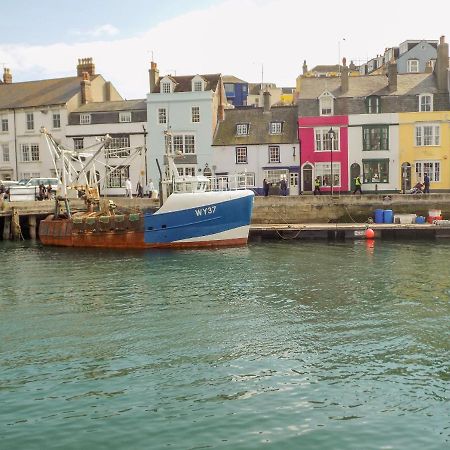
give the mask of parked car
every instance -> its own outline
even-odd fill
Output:
[[[59,182],[58,178],[45,178],[41,177],[39,178],[21,179],[18,183],[10,188],[10,201],[31,201],[39,199],[39,187],[42,183],[45,186],[46,190],[50,184],[51,188],[51,195],[55,195]]]

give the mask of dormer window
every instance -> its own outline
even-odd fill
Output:
[[[419,111],[422,112],[428,112],[433,111],[433,98],[432,94],[423,94],[419,95]]]
[[[191,90],[194,92],[200,92],[205,90],[205,80],[202,76],[198,75],[196,75],[192,78],[191,83]]]
[[[241,136],[248,135],[249,133],[249,124],[247,123],[243,123],[241,124],[237,124],[236,129],[236,134],[237,136]]]
[[[89,114],[80,114],[80,124],[90,124],[91,122],[91,115]]]
[[[417,59],[409,59],[407,63],[407,72],[412,73],[418,73],[419,71],[419,60]]]
[[[282,132],[282,122],[271,122],[270,125],[270,134],[281,134]]]
[[[161,84],[161,88],[160,92],[163,93],[171,93],[172,91],[172,87],[170,82],[162,82]]]
[[[131,112],[120,112],[119,115],[119,122],[123,123],[127,122],[131,122]]]
[[[320,116],[330,116],[334,114],[334,98],[333,96],[330,92],[326,91],[319,97],[319,106]]]
[[[366,98],[366,112],[369,114],[374,114],[379,113],[381,112],[381,108],[380,97],[376,96],[370,96]]]

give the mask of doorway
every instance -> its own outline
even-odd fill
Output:
[[[312,177],[313,171],[313,167],[309,164],[305,164],[302,171],[303,177],[303,191],[308,192],[312,192],[313,190],[313,175]]]
[[[357,163],[353,163],[350,168],[350,191],[352,192],[354,191],[356,186],[355,183],[355,178],[359,176],[360,178],[361,174],[361,168],[359,164]]]
[[[298,186],[299,173],[297,172],[290,172],[289,177],[289,195],[299,195]]]
[[[402,172],[401,175],[402,185],[402,189],[403,193],[405,193],[411,189],[411,164],[408,162],[403,162],[401,168]]]

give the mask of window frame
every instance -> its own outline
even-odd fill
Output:
[[[238,164],[248,164],[248,151],[246,146],[238,146],[236,147],[235,148],[235,163]]]
[[[35,144],[23,143],[20,146],[21,163],[35,162],[39,162],[40,160],[40,153],[39,144]]]
[[[204,84],[202,80],[193,80],[192,85],[192,91],[195,92],[200,92],[204,91]]]
[[[314,178],[319,178],[321,187],[326,187],[331,189],[331,183],[328,182],[331,178],[331,161],[326,162],[316,162],[314,166]],[[342,174],[341,173],[341,161],[333,161],[332,165],[333,169],[333,180],[334,178],[333,189],[341,187]]]
[[[192,106],[191,109],[191,122],[194,123],[200,123],[200,107],[198,106]]]
[[[11,162],[10,158],[10,154],[9,143],[3,143],[1,144],[2,154],[2,162],[6,163]]]
[[[132,121],[131,111],[120,111],[119,114],[119,123],[131,123]]]
[[[334,98],[332,94],[326,91],[319,96],[319,115],[322,116],[333,116],[334,114]],[[324,105],[325,101],[331,103],[328,105]],[[331,106],[326,108],[324,106]],[[326,110],[328,112],[323,112]]]
[[[333,129],[336,137],[333,140],[333,149],[330,148],[331,144],[330,145],[331,140],[328,135],[329,128],[318,127],[314,129],[314,152],[340,152],[340,128]],[[320,134],[320,149],[318,143],[318,134]]]
[[[125,180],[129,177],[130,171],[130,165],[119,165],[117,166],[111,166],[107,167],[106,178],[106,184],[107,188],[125,188]]]
[[[130,135],[117,135],[115,136],[111,136],[110,142],[105,146],[104,150],[106,159],[121,158],[125,158],[131,155],[130,142]]]
[[[272,135],[277,135],[282,134],[282,122],[280,121],[271,121],[270,124],[269,133]]]
[[[420,71],[420,63],[419,59],[415,58],[410,58],[412,59],[408,59],[407,64],[407,72],[410,73],[419,73]],[[416,64],[416,70],[412,70],[413,68],[413,63]]]
[[[421,124],[416,123],[414,130],[414,142],[416,147],[437,147],[441,145],[441,141],[440,124],[438,123],[419,123]],[[424,144],[426,138],[431,138],[432,142],[431,144]],[[428,128],[431,127],[431,135],[425,133],[426,128]]]
[[[362,176],[364,184],[388,184],[390,176],[390,158],[368,158],[366,159],[362,159]],[[375,172],[365,172],[365,164],[379,164]],[[380,164],[386,164],[387,170],[387,179],[385,174],[382,174],[382,170],[380,170]],[[378,178],[371,175],[371,173],[378,174]]]
[[[381,113],[381,100],[380,96],[375,95],[371,95],[367,97],[365,102],[366,104],[366,113],[369,114],[377,114]]]
[[[249,134],[249,129],[250,127],[248,123],[240,123],[236,124],[236,136],[248,136]]]
[[[362,128],[363,151],[389,151],[389,125],[385,124],[378,124],[376,125],[363,125]],[[372,136],[371,133],[380,130],[381,134],[378,139],[377,136]],[[372,144],[375,139],[377,139],[379,144],[379,148],[372,148],[376,145]],[[385,140],[382,135],[383,131],[385,132]],[[384,143],[386,148],[382,148]],[[368,133],[369,140],[366,135]]]
[[[0,132],[7,133],[9,132],[9,122],[8,117],[4,117],[4,116],[0,118],[1,120],[0,119],[1,124],[1,128]]]
[[[268,162],[271,163],[279,163],[281,162],[280,157],[280,146],[276,145],[270,145],[268,148]]]
[[[84,149],[84,138],[82,137],[76,137],[78,138],[73,138],[74,144],[74,150],[79,150]],[[79,145],[81,141],[81,146],[79,146]]]
[[[79,120],[80,125],[86,125],[91,124],[91,114],[87,113],[80,113]]]
[[[416,176],[416,181],[423,181],[424,174],[427,173],[429,177],[431,182],[440,182],[441,166],[441,161],[437,160],[415,160],[414,163],[414,169]],[[426,164],[433,166],[426,168],[425,167]],[[420,169],[418,172],[418,165],[420,165]]]
[[[34,131],[34,113],[32,112],[27,112],[26,115],[26,130],[29,131]]]
[[[433,111],[433,94],[429,93],[424,93],[419,95],[419,112],[429,112]],[[428,98],[429,100],[429,104],[426,104],[425,100]],[[426,108],[428,107],[429,109]]]
[[[160,93],[165,94],[172,93],[172,83],[169,81],[162,81],[160,87]]]
[[[159,108],[158,109],[158,124],[167,124],[167,108],[163,107]]]
[[[60,129],[61,127],[61,116],[60,112],[56,111],[53,111],[52,114],[52,128],[55,129]]]

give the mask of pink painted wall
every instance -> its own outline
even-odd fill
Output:
[[[304,163],[308,162],[313,165],[317,162],[331,162],[331,156],[329,151],[315,152],[315,137],[314,128],[318,127],[323,128],[331,128],[335,129],[339,128],[339,151],[334,151],[332,155],[333,162],[340,162],[341,166],[341,187],[334,187],[334,191],[347,191],[350,189],[349,184],[348,147],[348,116],[315,116],[313,117],[301,117],[298,119],[299,133],[299,137],[301,144],[301,150],[300,171]],[[321,189],[325,192],[331,190],[328,186]]]

